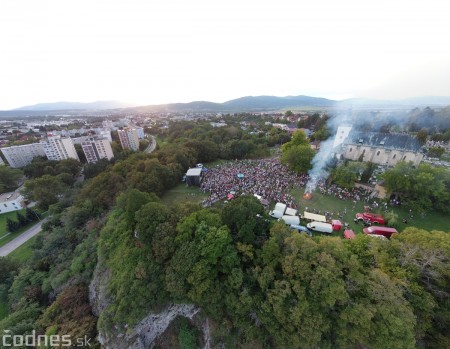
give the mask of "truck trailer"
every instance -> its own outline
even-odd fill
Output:
[[[307,228],[312,230],[329,234],[333,232],[333,228],[331,224],[322,222],[318,222],[314,221],[312,222],[307,224]]]

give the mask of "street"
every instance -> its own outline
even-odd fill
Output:
[[[13,240],[4,245],[5,246],[0,247],[0,257],[4,257],[6,256],[37,234],[41,231],[41,226],[46,220],[46,218],[24,232],[19,236]]]

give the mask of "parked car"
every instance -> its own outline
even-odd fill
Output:
[[[363,221],[367,222],[367,221],[373,224],[374,223],[383,225],[387,223],[386,222],[382,215],[368,212],[363,212],[365,213],[357,213],[356,215],[356,219],[359,221]]]
[[[290,225],[299,225],[300,223],[300,219],[298,216],[294,216],[284,215],[279,219],[279,221],[283,221],[285,224]]]
[[[311,236],[312,236],[312,233],[310,229],[309,229],[305,226],[303,226],[295,224],[291,224],[290,227],[295,230],[299,232],[299,233],[304,232],[308,235]]]

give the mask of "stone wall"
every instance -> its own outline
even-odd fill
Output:
[[[415,166],[419,165],[423,158],[423,154],[419,152],[415,153],[416,152],[402,150],[392,149],[388,149],[380,147],[374,147],[368,146],[351,144],[347,145],[343,155],[345,159],[358,160],[363,153],[363,162],[372,162],[379,165],[383,165],[394,166],[400,161],[412,161]]]

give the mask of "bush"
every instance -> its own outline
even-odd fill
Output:
[[[179,340],[180,348],[185,349],[195,349],[199,347],[197,339],[198,334],[195,328],[186,323],[184,323],[180,326],[179,335]]]

